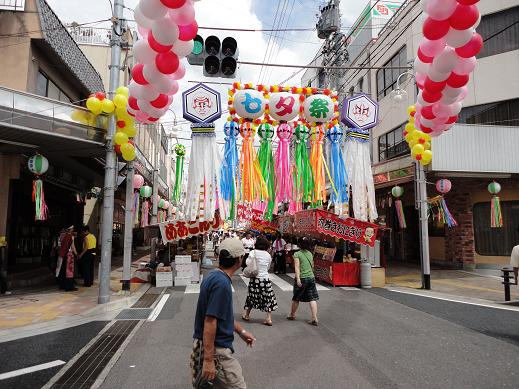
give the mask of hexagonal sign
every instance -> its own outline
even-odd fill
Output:
[[[378,122],[378,111],[379,107],[378,103],[372,100],[371,98],[364,94],[358,94],[346,99],[345,99],[341,113],[341,122],[345,125],[354,127],[365,130],[376,126]]]
[[[200,83],[182,93],[183,111],[183,116],[185,119],[194,123],[210,123],[215,121],[220,118],[222,113],[220,93],[212,89],[201,83]]]

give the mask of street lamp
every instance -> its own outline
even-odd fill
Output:
[[[421,249],[421,263],[422,289],[431,289],[430,278],[430,259],[429,246],[428,219],[427,184],[424,166],[417,161],[414,162],[415,174],[415,209],[417,209],[419,213],[420,245]],[[407,92],[402,88],[400,82],[403,76],[408,75],[416,79],[412,71],[406,71],[397,77],[396,87],[393,94],[393,100],[398,103],[402,103],[406,101],[408,96]]]

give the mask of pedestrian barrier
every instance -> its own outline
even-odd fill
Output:
[[[509,301],[511,300],[510,291],[510,287],[513,283],[510,281],[514,280],[513,270],[511,269],[504,268],[500,270],[503,272],[502,278],[503,276],[503,281],[502,283],[504,286],[505,301]],[[509,274],[512,273],[512,275]]]

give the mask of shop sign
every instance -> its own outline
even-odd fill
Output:
[[[238,219],[241,221],[254,222],[262,222],[263,220],[263,211],[260,210],[252,207],[248,207],[240,203],[237,207],[237,213]]]
[[[311,210],[298,212],[295,214],[294,229],[298,232],[310,232],[315,231],[315,212],[317,211]]]
[[[315,229],[320,233],[333,236],[333,237],[357,243],[363,245],[374,247],[378,226],[375,224],[370,223],[351,218],[342,219],[331,213],[318,210],[315,211],[316,215]]]
[[[414,174],[414,169],[412,165],[408,167],[392,171],[389,172],[388,175],[390,181],[393,180],[406,177],[411,176]]]
[[[163,242],[173,242],[182,239],[186,239],[201,234],[207,233],[220,228],[222,224],[218,211],[215,214],[214,220],[210,222],[206,221],[196,221],[192,222],[186,221],[170,221],[159,224],[159,227]]]
[[[373,100],[365,94],[358,94],[345,100],[341,114],[341,121],[344,125],[366,130],[377,125],[378,121],[378,111],[379,107],[378,103]]]
[[[329,284],[333,284],[333,268],[332,264],[328,261],[320,259],[314,259],[314,271],[316,279],[325,282]]]
[[[278,218],[278,229],[280,233],[284,234],[288,234],[292,233],[293,228],[292,227],[293,221],[293,217],[291,216],[282,216]]]
[[[382,173],[378,174],[373,177],[374,181],[374,184],[379,184],[384,183],[389,181],[388,174],[386,173]]]

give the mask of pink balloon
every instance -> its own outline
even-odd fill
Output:
[[[416,78],[416,82],[423,85],[427,77],[425,74],[420,73],[416,73],[415,78]]]
[[[455,48],[461,47],[468,43],[471,39],[474,31],[473,29],[458,30],[451,28],[447,34],[445,38],[448,45]]]
[[[179,89],[179,85],[177,81],[173,80],[171,80],[171,87],[167,94],[171,96],[177,93]]]
[[[428,72],[429,64],[427,64],[421,61],[419,57],[418,56],[415,58],[414,65],[414,69],[417,74],[420,73],[425,74]]]
[[[145,17],[149,19],[154,20],[158,19],[164,16],[168,12],[168,8],[163,5],[159,0],[141,0],[139,4],[140,10]]]
[[[443,50],[443,51],[434,58],[432,65],[434,69],[440,73],[449,73],[454,69],[458,62],[459,58],[454,49],[448,46]]]
[[[450,108],[446,105],[439,103],[437,103],[433,105],[432,110],[436,117],[448,118],[450,115]]]
[[[450,108],[451,110],[451,114],[450,116],[458,115],[460,112],[462,108],[462,104],[460,102],[456,102],[456,103],[451,104]]]
[[[179,36],[179,30],[177,24],[173,22],[170,18],[164,17],[154,22],[152,29],[155,40],[162,45],[173,45],[177,40]]]
[[[462,75],[466,75],[471,73],[474,69],[476,65],[477,62],[476,57],[470,57],[468,58],[460,58],[457,65],[456,66],[453,71],[454,73]]]
[[[169,17],[175,22],[179,25],[185,25],[194,22],[195,18],[195,11],[193,6],[190,2],[186,2],[183,6],[177,9],[170,9],[169,13]]]
[[[146,39],[142,39],[136,41],[133,46],[133,49],[135,60],[140,63],[150,63],[154,61],[157,54],[149,45]]]
[[[457,2],[454,0],[428,0],[424,10],[428,13],[431,18],[438,20],[446,20],[452,15],[456,8]]]
[[[451,73],[449,72],[441,72],[436,69],[436,68],[431,66],[427,75],[432,81],[437,82],[437,83],[442,82],[448,79]]]
[[[159,81],[160,77],[162,74],[157,68],[157,67],[154,63],[151,63],[144,65],[143,72],[144,78],[150,83],[155,83]]]
[[[185,75],[186,74],[186,70],[184,65],[181,61],[178,68],[174,73],[169,75],[169,77],[173,80],[178,80],[182,79]]]
[[[196,37],[198,30],[198,26],[195,20],[192,23],[184,25],[178,25],[179,35],[178,39],[182,41],[188,41],[192,40]]]
[[[435,57],[435,56],[443,51],[446,45],[446,43],[445,39],[431,40],[424,38],[423,38],[419,46],[419,47],[423,54],[429,57]]]
[[[144,111],[140,111],[136,114],[135,118],[136,116],[137,121],[141,122],[145,122],[148,118],[148,115],[143,112]]]
[[[151,30],[146,28],[139,25],[137,27],[138,32],[142,38],[147,39]]]
[[[135,174],[133,178],[133,188],[136,189],[140,189],[144,184],[144,180],[143,176],[139,175],[140,174]]]
[[[458,102],[460,102],[464,100],[468,94],[468,89],[466,86],[459,89],[461,89],[461,92],[457,99]]]
[[[443,91],[443,95],[449,97],[457,97],[459,96],[461,92],[461,88],[455,88],[448,86],[446,86]]]

